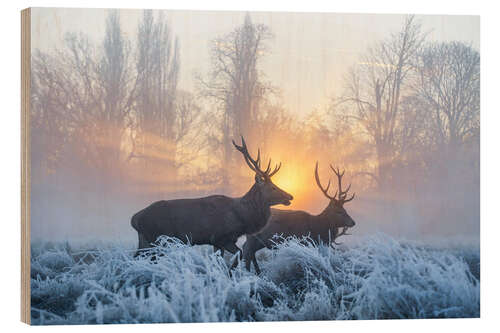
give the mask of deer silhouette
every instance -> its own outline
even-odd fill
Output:
[[[253,159],[249,153],[243,136],[241,145],[237,145],[233,139],[233,145],[243,156],[248,166],[255,174],[255,182],[248,192],[241,197],[233,198],[222,195],[214,195],[206,197],[193,199],[161,200],[154,203],[134,215],[131,220],[131,224],[138,234],[139,244],[136,255],[140,254],[144,249],[148,248],[156,241],[158,237],[164,235],[177,238],[182,241],[193,245],[202,244],[210,244],[217,248],[224,249],[234,254],[243,252],[236,245],[237,238],[245,234],[253,234],[263,228],[270,215],[270,207],[279,204],[289,205],[293,197],[278,187],[271,181],[271,177],[279,171],[281,163],[271,171],[271,159],[265,170],[261,169],[260,150],[258,150],[257,159]],[[232,268],[237,267],[238,257],[233,263]]]
[[[320,190],[329,201],[327,207],[318,215],[312,215],[304,211],[294,210],[284,210],[272,209],[271,215],[268,222],[260,232],[252,235],[247,235],[247,239],[243,247],[243,256],[247,270],[251,269],[251,263],[253,263],[257,274],[261,274],[255,255],[257,251],[265,247],[270,249],[276,244],[276,240],[272,240],[274,235],[280,235],[284,238],[291,236],[298,236],[296,237],[308,236],[314,240],[318,240],[325,243],[333,243],[337,244],[334,240],[343,235],[347,235],[346,231],[354,226],[355,222],[349,215],[344,208],[344,204],[353,200],[354,194],[348,199],[347,194],[351,186],[350,184],[344,191],[342,188],[342,178],[345,172],[335,168],[330,165],[330,167],[337,177],[338,181],[338,191],[332,196],[328,194],[330,181],[325,189],[321,184],[318,173],[318,162],[316,162],[315,173],[315,180]]]

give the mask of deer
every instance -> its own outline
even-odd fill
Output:
[[[255,182],[248,192],[242,196],[234,198],[223,195],[213,195],[201,198],[166,200],[157,201],[132,216],[131,223],[132,227],[137,231],[139,243],[135,256],[139,255],[153,244],[162,235],[173,237],[184,243],[195,245],[207,244],[222,249],[239,256],[234,260],[231,270],[236,267],[242,255],[242,251],[236,244],[237,239],[242,235],[256,233],[264,227],[271,213],[270,207],[279,204],[289,206],[294,197],[277,186],[270,179],[281,169],[281,163],[271,170],[271,158],[265,170],[261,169],[260,148],[257,154],[257,158],[253,159],[248,151],[246,143],[242,135],[241,145],[237,145],[232,139],[233,146],[242,154],[247,165],[255,174]]]
[[[342,188],[342,180],[345,170],[341,172],[338,168],[330,167],[338,179],[338,189],[332,197],[328,192],[330,185],[330,179],[326,188],[321,185],[318,173],[318,162],[316,162],[315,171],[315,178],[317,185],[323,194],[329,201],[327,206],[319,215],[312,215],[304,211],[296,210],[286,210],[272,209],[271,216],[268,222],[260,232],[252,235],[247,235],[247,239],[243,246],[243,256],[246,268],[250,272],[252,262],[254,266],[256,273],[260,275],[260,269],[255,256],[256,252],[263,248],[272,249],[280,240],[275,240],[274,235],[279,235],[281,240],[291,236],[301,237],[308,236],[314,241],[318,240],[323,243],[341,245],[335,241],[339,236],[348,235],[347,230],[355,226],[355,222],[345,210],[344,205],[354,199],[355,193],[347,199],[351,184],[344,191]]]

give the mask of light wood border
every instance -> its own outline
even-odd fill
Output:
[[[30,87],[31,57],[31,8],[21,10],[21,321],[28,324],[31,324],[30,293],[30,119],[29,115],[30,111]]]

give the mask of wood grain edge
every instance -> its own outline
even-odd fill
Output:
[[[27,324],[31,324],[30,279],[30,179],[30,83],[31,61],[31,9],[28,8],[21,11],[21,321]]]

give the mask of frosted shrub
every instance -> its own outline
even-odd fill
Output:
[[[469,266],[479,262],[479,254],[467,250],[467,263],[456,249],[439,249],[399,242],[387,236],[379,235],[362,239],[357,246],[334,248],[322,245],[318,246],[306,239],[288,239],[272,251],[264,250],[266,259],[261,261],[264,272],[258,276],[243,269],[241,265],[229,275],[229,261],[206,247],[192,247],[167,237],[161,239],[155,248],[136,258],[132,256],[134,250],[117,247],[74,254],[68,247],[34,246],[32,258],[32,320],[36,324],[133,323],[156,322],[186,322],[304,320],[459,317],[479,317],[479,281],[471,272]]]
[[[367,273],[359,289],[348,296],[356,301],[351,312],[355,318],[420,318],[443,317],[473,317],[479,315],[479,282],[471,273],[469,268],[463,259],[452,255],[444,250],[434,250],[421,247],[402,244],[388,237],[373,237],[363,246],[350,251],[354,259],[354,264],[365,269]]]

